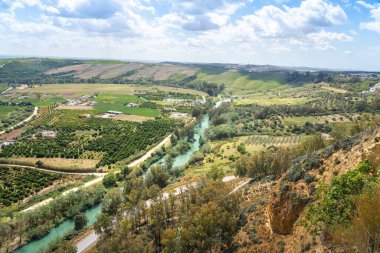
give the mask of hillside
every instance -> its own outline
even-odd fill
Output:
[[[241,194],[243,200],[240,204],[240,217],[243,224],[234,238],[236,252],[347,252],[357,247],[358,241],[354,241],[351,248],[336,242],[334,236],[335,230],[331,230],[325,227],[320,227],[316,230],[308,215],[308,211],[313,208],[314,202],[320,202],[320,192],[323,185],[330,185],[333,179],[341,177],[353,172],[363,160],[369,160],[370,165],[374,168],[379,168],[380,129],[373,131],[354,138],[354,146],[338,150],[324,158],[318,165],[311,168],[304,167],[308,172],[296,171],[296,165],[279,179],[275,180],[268,178],[258,181],[254,181],[245,186]],[[379,210],[376,210],[376,215],[379,215]],[[309,165],[312,161],[309,156]]]

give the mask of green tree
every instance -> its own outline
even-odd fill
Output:
[[[107,188],[109,188],[117,186],[117,180],[115,174],[111,173],[109,174],[107,174],[103,179],[103,185]]]
[[[211,169],[207,174],[207,177],[212,179],[215,180],[221,180],[224,176],[225,174],[223,168],[219,167],[215,165],[213,165]]]
[[[75,230],[77,230],[78,231],[84,228],[88,221],[86,216],[82,213],[77,214],[74,218],[75,228]]]
[[[245,143],[240,143],[237,147],[237,151],[242,154],[246,154],[247,153],[246,148],[244,144]]]
[[[43,162],[40,160],[39,160],[35,163],[36,167],[41,168],[43,166]]]

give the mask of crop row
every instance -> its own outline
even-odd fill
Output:
[[[257,145],[261,145],[268,144],[266,145],[283,144],[285,145],[290,144],[296,144],[300,142],[301,140],[301,136],[296,136],[276,137],[256,136],[251,136],[253,137],[249,137],[246,141],[245,140],[246,144]]]

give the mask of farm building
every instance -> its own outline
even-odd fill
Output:
[[[90,114],[83,114],[79,115],[79,118],[92,118],[92,115]]]
[[[2,143],[1,142],[1,147],[5,147],[11,145],[12,145],[16,142],[13,140],[8,140],[10,141],[6,141]]]
[[[329,140],[330,138],[330,134],[324,133],[321,134],[321,135],[324,140]]]
[[[51,138],[55,138],[56,136],[56,132],[52,131],[44,130],[41,132],[42,137]]]
[[[80,100],[76,100],[68,99],[67,101],[66,99],[66,104],[69,105],[73,106],[74,105],[79,105],[83,102]]]
[[[139,107],[140,105],[141,104],[134,103],[130,102],[132,103],[128,103],[127,106],[128,107]]]
[[[171,112],[170,115],[170,117],[175,119],[188,117],[190,115],[187,113],[175,112]]]
[[[120,115],[124,113],[123,112],[110,110],[111,111],[107,111],[108,114]]]

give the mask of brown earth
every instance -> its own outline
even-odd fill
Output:
[[[77,74],[76,73],[76,77],[82,78],[84,79],[88,79],[100,76],[108,71],[112,71],[112,70],[120,67],[124,65],[122,64],[95,64],[97,65],[93,65],[89,68]]]
[[[316,188],[322,183],[330,183],[334,177],[353,169],[364,159],[369,159],[371,163],[375,165],[379,163],[380,151],[380,131],[379,129],[373,134],[367,134],[359,144],[347,151],[340,150],[325,160],[320,168],[310,170],[307,172],[316,178],[316,182],[308,183],[303,179],[296,182],[290,182],[283,177],[277,180],[266,182],[257,182],[247,185],[240,194],[242,194],[241,210],[244,210],[242,215],[246,221],[235,236],[234,241],[237,246],[236,252],[319,252],[344,252],[337,248],[332,248],[322,235],[313,235],[307,230],[303,224],[306,219],[305,214],[312,196]]]
[[[127,115],[121,114],[123,115],[117,115],[111,118],[118,120],[125,121],[127,121],[142,122],[150,120],[154,120],[154,117],[150,117],[134,115]]]
[[[169,79],[172,75],[178,74],[186,76],[191,76],[195,74],[197,70],[197,69],[186,67],[170,65],[154,65],[152,66],[147,66],[139,70],[135,74],[131,75],[128,79],[133,80],[143,79],[147,79],[151,78],[156,81]]]
[[[78,65],[73,65],[57,68],[52,69],[45,72],[46,74],[50,74],[50,75],[54,74],[58,74],[72,72],[82,72],[88,69],[93,65],[89,64],[80,64]]]
[[[99,77],[99,78],[104,79],[115,78],[122,75],[134,70],[141,69],[144,65],[140,63],[128,63],[130,64],[125,64],[113,69],[106,71],[102,74]]]

